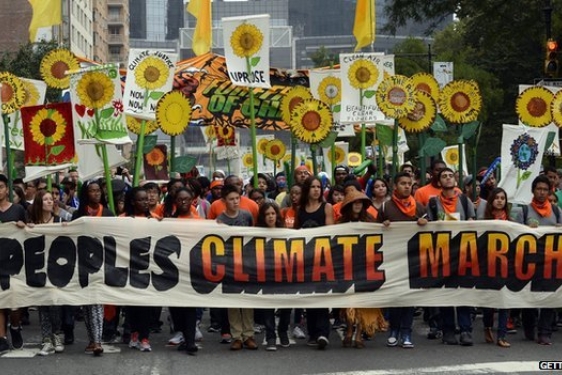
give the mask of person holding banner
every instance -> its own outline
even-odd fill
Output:
[[[477,220],[510,220],[510,214],[506,191],[501,188],[495,188],[488,196],[488,202],[484,201],[483,200],[485,208],[482,215],[478,209],[477,216]],[[498,324],[497,335],[498,333],[497,345],[503,348],[508,348],[512,345],[506,340],[507,328],[509,309],[498,309]],[[492,329],[493,326],[494,308],[483,308],[483,319],[485,338],[486,343],[493,343],[494,339]]]
[[[105,198],[102,193],[101,183],[97,180],[84,183],[80,191],[79,200],[80,204],[78,208],[73,214],[72,219],[73,221],[85,216],[96,217],[111,217],[115,215],[107,208]],[[104,350],[101,344],[103,327],[104,311],[103,305],[97,304],[95,305],[89,305],[84,307],[84,321],[86,326],[89,343],[85,349],[85,353],[89,354],[93,354],[100,357]]]
[[[391,199],[383,203],[379,210],[379,215],[377,220],[387,227],[391,225],[391,222],[415,222],[421,226],[426,225],[428,221],[425,207],[416,201],[411,194],[413,180],[410,174],[406,172],[399,172],[394,179],[394,190]],[[403,348],[413,348],[414,344],[412,340],[412,330],[414,315],[414,307],[394,307],[388,309],[389,316],[390,330],[387,340],[387,346],[392,347],[396,346],[400,343]]]
[[[22,309],[17,309],[7,310],[0,308],[0,354],[5,352],[10,349],[6,335],[6,319],[9,315],[10,323],[11,344],[14,349],[22,349],[24,344],[21,332],[21,325]],[[26,211],[22,205],[14,204],[9,201],[9,197],[8,178],[4,175],[0,173],[0,223],[13,222],[19,228],[24,228],[27,220],[26,216]]]
[[[441,188],[441,192],[438,196],[429,198],[427,208],[428,219],[431,221],[441,220],[448,221],[461,221],[474,220],[475,216],[475,210],[471,201],[464,195],[458,192],[456,186],[455,174],[452,169],[445,167],[438,172],[437,176],[437,180]],[[457,320],[460,330],[460,344],[463,346],[473,346],[472,330],[471,307],[465,306],[456,307]],[[443,334],[442,343],[449,345],[455,345],[459,344],[455,335],[455,307],[441,307],[440,310],[443,326]]]
[[[539,175],[532,181],[532,189],[533,197],[530,204],[522,207],[516,218],[518,223],[535,228],[539,226],[560,226],[562,223],[562,210],[557,206],[552,204],[548,199],[548,195],[552,188],[551,183],[547,176],[543,175]],[[551,345],[552,328],[555,318],[555,310],[551,308],[543,308],[539,309],[522,309],[522,322],[525,336],[528,340],[535,341],[542,345]],[[538,327],[538,339],[536,336],[536,330]]]
[[[322,182],[318,177],[311,176],[304,181],[300,205],[294,225],[294,229],[311,228],[334,224],[334,215],[332,205],[323,201]],[[309,338],[307,345],[317,347],[321,350],[326,348],[329,343],[330,326],[329,313],[329,309],[318,308],[314,309],[307,309],[307,327]]]

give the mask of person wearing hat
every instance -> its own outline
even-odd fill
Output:
[[[372,203],[367,195],[357,190],[352,190],[347,194],[346,194],[341,204],[340,211],[341,215],[337,223],[354,222],[360,221],[363,222],[375,222],[377,218],[370,214],[368,210]]]
[[[217,200],[221,200],[221,195],[222,189],[224,185],[224,180],[213,180],[210,185],[210,189],[211,195],[209,202],[212,203]]]
[[[343,165],[339,165],[334,168],[334,175],[333,173],[334,180],[334,184],[337,185],[341,185],[343,186],[345,178],[349,175],[349,169],[347,166]]]
[[[387,227],[391,225],[391,222],[417,222],[418,226],[427,224],[426,213],[425,207],[414,199],[411,193],[413,182],[412,176],[406,172],[399,172],[394,179],[394,190],[391,199],[383,203],[379,211],[378,221]],[[390,331],[387,340],[387,346],[393,347],[399,344],[404,348],[413,348],[414,346],[412,339],[412,329],[414,314],[414,307],[393,307],[388,309],[390,325]]]

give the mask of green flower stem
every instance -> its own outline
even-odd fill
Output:
[[[255,119],[254,96],[254,92],[253,87],[250,86],[249,89],[250,120],[251,128],[252,152],[253,160],[256,161],[258,160],[257,146],[256,141],[256,128]],[[253,169],[253,182],[254,188],[258,188],[258,177],[257,179],[258,169],[257,164],[258,163],[254,162]],[[250,58],[246,56],[246,68],[249,78],[251,75],[251,69]]]
[[[315,176],[316,176],[317,167],[316,152],[316,148],[317,148],[315,144],[310,144],[310,149],[312,157],[312,162],[313,168],[312,175]]]
[[[362,161],[365,161],[366,157],[366,126],[364,122],[362,122],[361,127],[361,151]],[[363,107],[363,100],[364,94],[363,89],[359,89],[360,93],[360,103],[361,113],[364,114]]]
[[[294,171],[296,167],[295,163],[296,153],[296,149],[297,141],[295,136],[293,132],[291,132],[291,162],[290,160],[291,171]],[[286,173],[286,174],[288,181],[288,186],[292,186],[293,180],[293,174],[292,172],[290,173]]]
[[[47,191],[51,191],[52,189],[52,174],[48,174],[47,177]]]
[[[176,140],[176,136],[171,136],[170,143],[170,149],[171,147],[170,156],[170,172],[175,172],[175,156]]]
[[[101,146],[105,174],[106,186],[107,195],[109,207],[114,214],[116,214],[115,206],[114,203],[112,186],[111,181],[111,173],[109,167],[108,155],[107,150],[107,146],[104,142]],[[137,175],[135,172],[135,176]]]
[[[399,127],[398,123],[398,119],[395,119],[394,124],[393,130],[392,145],[392,171],[391,178],[393,179],[397,172],[398,165],[398,127]],[[380,142],[379,145],[380,147]]]
[[[380,137],[378,136],[378,132],[376,132],[376,136],[378,140],[378,166],[377,177],[382,178],[383,178],[384,174],[384,170],[385,156],[383,150],[382,143]],[[380,126],[382,125],[377,125]]]
[[[336,158],[335,156],[336,152],[335,148],[335,144],[336,143],[332,144],[330,155],[332,169],[331,167],[332,182],[331,180],[332,186],[335,182],[335,178],[334,173]]]
[[[2,114],[4,123],[4,128],[5,144],[7,159],[7,167],[8,189],[9,201],[13,203],[13,177],[12,173],[13,163],[13,159],[10,150],[10,134],[8,122],[9,119],[7,114]]]
[[[464,187],[464,178],[463,173],[464,175],[463,164],[463,149],[464,139],[462,136],[462,125],[459,125],[458,128],[459,133],[458,152],[459,153],[457,170],[459,174],[459,187],[462,191]],[[475,191],[475,185],[476,187],[475,182],[473,185]]]
[[[143,155],[144,141],[146,125],[146,120],[142,119],[140,130],[137,141],[137,145],[134,175],[133,180],[133,187],[138,186],[141,172],[141,163],[143,159]],[[146,107],[148,102],[149,96],[149,91],[150,90],[146,89],[143,104],[143,111]]]

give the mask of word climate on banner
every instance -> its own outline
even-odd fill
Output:
[[[500,308],[557,307],[562,297],[562,234],[554,227],[532,228],[498,220],[491,229],[487,221],[429,223],[422,230],[414,223],[392,223],[390,227],[369,223],[350,223],[333,226],[327,236],[324,228],[294,230],[274,229],[264,232],[252,228],[228,226],[202,220],[119,218],[83,218],[67,225],[51,224],[15,230],[12,224],[0,224],[0,240],[4,244],[0,256],[0,305],[9,308],[37,305],[69,304],[80,305],[97,303],[126,305],[282,308],[347,307],[352,294],[354,307],[443,306],[467,305]]]

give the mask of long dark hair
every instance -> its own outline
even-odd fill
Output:
[[[178,182],[182,183],[183,187],[185,187],[185,183],[180,179],[172,178],[168,181],[167,186],[167,193],[163,203],[164,205],[164,217],[170,217],[172,216],[174,212],[175,196],[176,192],[172,192],[172,189],[171,189],[174,184]]]
[[[83,184],[80,190],[79,197],[79,206],[74,215],[73,216],[73,220],[84,216],[88,216],[88,212],[87,207],[89,206],[90,202],[88,194],[88,187],[93,184],[96,184],[102,189],[100,203],[103,207],[107,207],[107,204],[105,196],[103,192],[102,185],[100,180],[91,180],[84,183]]]
[[[322,181],[316,176],[309,176],[304,182],[302,188],[302,192],[300,204],[300,208],[301,210],[305,209],[309,199],[309,195],[311,188],[311,186],[314,181],[319,181],[321,187],[322,185]],[[323,201],[323,194],[321,194],[320,199],[320,201]]]
[[[258,212],[257,221],[257,227],[267,227],[265,220],[265,213],[269,208],[273,208],[276,214],[276,218],[275,227],[280,228],[284,227],[284,225],[280,212],[278,205],[274,202],[266,201],[260,207]]]
[[[339,223],[356,222],[376,222],[375,218],[367,211],[369,204],[367,203],[363,203],[363,207],[358,217],[354,217],[352,210],[354,202],[349,202],[346,206],[342,207],[340,211],[341,215],[337,222]]]
[[[43,190],[39,190],[35,196],[29,212],[30,213],[29,222],[32,223],[39,224],[43,223],[43,197],[47,194],[52,194],[51,192]],[[54,205],[55,203],[53,198],[53,217],[54,215]]]
[[[146,192],[146,188],[137,186],[127,191],[125,195],[124,208],[124,214],[127,216],[133,216],[135,215],[135,211],[134,204],[133,202],[136,196],[139,192]],[[145,217],[150,217],[152,216],[149,210],[147,209],[144,213]]]
[[[504,194],[506,199],[505,201],[505,205],[503,209],[504,212],[505,210],[506,217],[509,218],[509,209],[507,197],[507,194],[505,190],[501,188],[495,188],[490,192],[488,196],[488,200],[486,202],[486,206],[484,214],[484,219],[494,219],[493,210],[494,210],[493,206],[493,202],[497,196],[498,194],[502,193]]]

